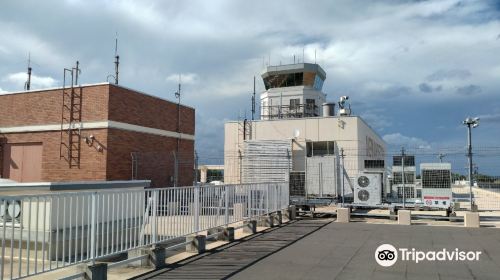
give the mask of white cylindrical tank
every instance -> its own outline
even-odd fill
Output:
[[[323,117],[326,117],[335,116],[335,103],[324,103],[322,104],[323,110]]]

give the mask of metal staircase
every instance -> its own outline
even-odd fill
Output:
[[[81,146],[81,136],[82,106],[82,88],[73,86],[77,83],[79,70],[77,61],[76,68],[68,69],[64,68],[64,75],[62,93],[61,129],[60,134],[60,158],[64,159],[68,162],[69,168],[80,168]],[[66,84],[66,74],[69,73],[71,77],[71,85],[69,88]]]

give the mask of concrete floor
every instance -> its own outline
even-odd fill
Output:
[[[500,230],[495,228],[468,229],[461,227],[426,226],[420,225],[405,226],[386,224],[373,224],[362,222],[355,222],[344,224],[334,222],[330,219],[316,219],[296,221],[278,228],[269,229],[256,235],[247,237],[202,255],[177,263],[175,266],[140,277],[142,279],[280,279],[453,279],[500,279]],[[394,266],[386,268],[377,264],[374,257],[376,248],[383,243],[393,244],[396,248],[414,248],[422,251],[449,249],[482,251],[480,261],[423,261],[419,263],[399,260]]]

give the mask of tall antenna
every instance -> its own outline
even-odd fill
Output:
[[[78,85],[78,76],[81,72],[80,68],[79,67],[79,61],[76,61],[76,67],[72,69],[75,71],[75,76],[74,85]]]
[[[30,90],[31,78],[32,69],[30,63],[31,63],[30,58],[30,52],[28,55],[28,65],[27,80],[25,84],[25,90],[29,91]]]
[[[255,111],[256,111],[255,97],[256,93],[255,91],[256,79],[254,75],[253,83],[253,87],[252,104],[252,120],[254,120]]]
[[[117,84],[118,86],[119,80],[119,56],[117,50],[118,40],[117,36],[118,36],[116,32],[115,43],[115,63],[114,61],[115,67],[115,84]]]
[[[303,56],[302,63],[305,63],[305,47],[303,47]]]
[[[314,63],[317,64],[316,61],[316,48],[315,50],[315,58]]]

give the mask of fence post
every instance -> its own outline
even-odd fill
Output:
[[[96,259],[95,253],[96,247],[95,249],[96,229],[96,218],[97,213],[96,204],[96,200],[97,192],[93,192],[92,194],[91,209],[92,209],[91,214],[91,245],[91,253],[90,257],[92,261],[92,265],[95,265],[95,257]]]
[[[225,192],[225,225],[227,226],[229,223],[229,189],[230,185],[226,185],[224,186]]]
[[[250,218],[251,216],[251,185],[245,185],[247,190],[247,217]]]
[[[269,203],[270,205],[269,196],[270,191],[269,193],[270,184],[266,184],[266,214],[268,215],[270,212]]]
[[[194,214],[193,212],[194,218],[194,227],[193,231],[198,233],[199,229],[199,224],[200,206],[200,189],[199,185],[196,185],[194,188],[194,210],[193,208]]]
[[[158,190],[152,190],[152,210],[151,208],[152,214],[152,222],[151,220],[152,226],[152,232],[153,244],[156,244],[157,242],[157,221],[156,216],[157,218],[158,199]]]

